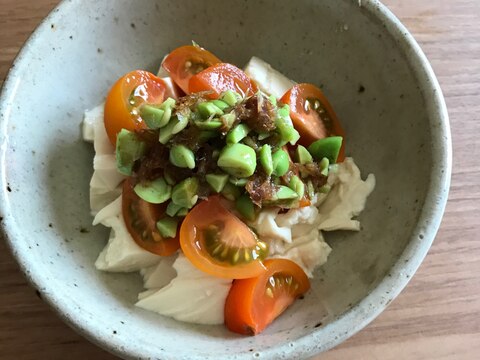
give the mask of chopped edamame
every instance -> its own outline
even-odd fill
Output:
[[[236,143],[224,147],[219,156],[217,163],[217,165],[230,175],[241,178],[251,176],[255,172],[256,166],[256,155],[253,149],[243,144]]]
[[[141,158],[144,154],[146,150],[146,146],[144,142],[140,141],[134,132],[129,131],[123,128],[117,135],[116,150],[116,162],[118,171],[123,174],[128,176],[132,174],[133,166],[135,162]]]
[[[272,156],[271,146],[267,144],[265,144],[260,148],[259,155],[259,159],[262,166],[267,176],[270,176],[273,172],[274,168]]]
[[[167,184],[164,178],[159,178],[149,183],[140,183],[134,186],[134,190],[137,195],[142,199],[150,203],[159,204],[164,202],[170,199],[172,190],[171,186]]]
[[[241,123],[228,132],[226,139],[227,143],[232,144],[238,143],[239,142],[244,138],[247,136],[250,131],[249,127],[245,124]]]
[[[220,193],[223,189],[227,183],[229,176],[226,174],[206,174],[205,178],[207,182],[212,188],[215,192]]]
[[[298,145],[295,152],[296,161],[301,164],[308,164],[313,162],[313,157],[305,147],[301,145]]]
[[[279,177],[283,176],[284,175],[288,172],[289,166],[289,157],[287,153],[282,149],[278,149],[272,156],[273,168],[273,174]]]
[[[179,183],[173,188],[171,196],[173,202],[178,205],[189,209],[193,207],[196,203],[198,199],[198,195],[197,195],[199,184],[198,178],[191,177],[186,179]]]
[[[170,217],[166,217],[164,218],[159,220],[156,224],[156,226],[162,237],[167,238],[173,238],[176,236],[178,224],[178,220],[174,218]]]
[[[341,136],[333,136],[320,139],[312,143],[308,148],[309,151],[317,161],[323,158],[328,158],[329,162],[333,164],[337,162],[338,156],[342,145],[343,139]]]
[[[248,195],[244,194],[237,199],[235,203],[235,207],[238,212],[246,219],[249,221],[254,221],[255,219],[255,208],[253,203]]]
[[[174,165],[181,168],[185,168],[194,169],[195,167],[195,156],[192,150],[191,150],[184,145],[175,145],[170,149],[169,158],[170,162]]]

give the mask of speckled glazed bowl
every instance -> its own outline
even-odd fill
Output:
[[[425,57],[412,37],[393,15],[376,0],[261,0],[257,1],[193,0],[146,0],[139,2],[127,0],[66,0],[61,3],[36,31],[18,56],[5,84],[1,97],[1,175],[0,210],[4,235],[26,276],[65,321],[95,343],[124,358],[181,359],[281,359],[306,358],[332,347],[361,329],[379,314],[405,286],[425,256],[434,238],[442,216],[448,193],[451,165],[451,147],[447,112],[438,83]],[[340,232],[326,235],[333,251],[327,264],[317,273],[310,294],[298,302],[260,336],[241,337],[226,331],[223,326],[193,326],[141,310],[133,305],[142,284],[139,275],[107,274],[95,270],[94,261],[107,239],[107,229],[92,228],[88,202],[88,185],[92,170],[93,147],[81,140],[80,127],[83,111],[101,102],[112,82],[125,72],[138,67],[156,71],[164,53],[193,39],[225,60],[242,66],[253,55],[263,58],[292,79],[316,83],[322,87],[340,116],[347,134],[347,153],[355,158],[364,174],[372,172],[377,176],[377,186],[360,218],[363,228],[360,233]]]

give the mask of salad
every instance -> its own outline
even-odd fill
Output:
[[[342,229],[360,231],[359,221],[352,219],[364,209],[366,199],[376,184],[372,173],[364,182],[352,158],[345,157],[345,133],[332,107],[320,89],[311,84],[293,82],[260,59],[253,57],[244,70],[224,62],[208,51],[194,44],[175,49],[164,58],[158,75],[137,69],[121,77],[109,91],[105,103],[86,113],[83,125],[83,139],[93,142],[95,150],[94,171],[90,184],[90,201],[94,222],[111,228],[110,239],[94,265],[100,270],[118,272],[141,271],[146,291],[139,294],[137,306],[182,321],[204,324],[224,324],[230,330],[239,334],[254,335],[260,333],[298,298],[308,292],[315,269],[326,262],[331,250],[321,232]]]

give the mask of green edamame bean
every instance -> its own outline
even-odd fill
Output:
[[[229,180],[230,183],[234,185],[239,187],[243,187],[248,183],[249,179],[247,178],[240,178],[230,177]]]
[[[189,210],[188,208],[182,208],[177,212],[177,216],[182,217],[186,216],[188,214]]]
[[[183,130],[188,124],[188,117],[180,114],[178,114],[171,118],[169,123],[164,127],[160,129],[159,134],[159,143],[165,144],[170,141],[173,136]]]
[[[212,188],[215,192],[220,193],[223,189],[227,183],[229,176],[225,174],[206,174],[205,178],[207,182]]]
[[[221,193],[227,200],[234,201],[238,198],[240,197],[241,193],[239,187],[238,187],[234,185],[229,182],[227,182],[224,187]]]
[[[265,144],[260,148],[259,153],[259,159],[262,166],[267,176],[270,176],[273,172],[274,167],[273,163],[271,146],[267,144]]]
[[[194,124],[199,128],[203,130],[214,130],[218,129],[223,126],[223,123],[220,121],[215,120],[211,120],[209,121],[195,121]]]
[[[299,140],[300,136],[298,132],[294,127],[289,115],[290,109],[288,105],[285,105],[277,110],[277,117],[275,121],[276,127],[278,132],[280,136],[280,146],[290,143],[291,145],[295,145],[298,140]]]
[[[163,238],[173,238],[176,236],[178,225],[178,220],[174,218],[170,217],[166,217],[162,219],[158,221],[157,220],[156,226],[160,234]]]
[[[290,180],[289,187],[297,193],[299,198],[301,198],[304,196],[305,192],[305,185],[301,179],[296,175],[293,175]]]
[[[168,108],[173,109],[175,107],[176,101],[176,100],[170,97],[169,97],[158,107],[161,109],[166,110]]]
[[[138,138],[134,132],[131,132],[123,128],[117,135],[116,150],[116,163],[118,171],[123,174],[129,176],[131,175],[134,163],[141,158],[144,154],[146,150],[146,144],[138,139]]]
[[[304,146],[300,145],[298,145],[295,152],[296,161],[301,164],[308,164],[313,162],[313,158],[312,156]]]
[[[274,95],[270,95],[269,98],[268,98],[271,103],[275,106],[277,106],[277,99]]]
[[[173,201],[170,201],[166,209],[166,214],[172,217],[176,216],[177,214],[183,207],[174,203]]]
[[[226,137],[226,142],[230,144],[234,144],[239,142],[244,138],[247,136],[250,131],[250,128],[245,124],[238,124],[238,125],[233,128],[233,129],[229,131]]]
[[[288,187],[284,186],[279,186],[279,189],[276,194],[276,198],[279,200],[292,200],[298,198],[298,196],[297,192],[293,190]]]
[[[147,202],[154,204],[159,204],[164,202],[170,199],[172,190],[171,186],[167,184],[164,178],[159,178],[155,180],[148,183],[143,184],[139,183],[134,187],[134,191],[139,197]]]
[[[309,151],[317,161],[324,158],[328,158],[329,162],[333,164],[337,162],[338,156],[342,145],[343,139],[341,136],[332,136],[326,138],[320,139],[312,143],[308,148]]]
[[[226,101],[216,99],[218,100],[212,100],[211,102],[216,106],[223,111],[229,107],[231,106],[225,102]]]
[[[228,113],[221,116],[219,120],[222,122],[223,126],[226,130],[230,129],[233,125],[236,119],[236,117],[235,113],[231,112],[233,113]]]
[[[310,199],[313,199],[315,195],[314,187],[312,182],[313,181],[309,180],[307,182],[307,192]]]
[[[174,145],[170,150],[169,157],[169,161],[174,165],[181,168],[185,168],[194,169],[195,167],[195,156],[192,150],[191,150],[184,145]]]
[[[319,165],[321,170],[321,174],[325,176],[328,176],[329,170],[329,159],[325,157],[320,161]]]
[[[222,94],[222,96],[221,99],[230,106],[234,106],[239,102],[241,101],[242,97],[237,93],[231,90],[229,90]]]
[[[253,203],[250,198],[247,194],[244,194],[237,199],[235,203],[235,207],[238,212],[247,220],[250,221],[254,221],[255,219],[255,208]]]
[[[168,123],[164,121],[164,117],[165,111],[161,109],[151,105],[145,105],[141,107],[140,114],[141,118],[144,120],[148,128],[153,129],[158,129],[166,125]]]
[[[189,117],[185,115],[178,113],[173,117],[172,121],[174,124],[172,128],[172,134],[176,134],[180,132],[185,129],[185,128],[188,124],[189,120]]]
[[[158,105],[145,104],[140,110],[140,114],[142,118],[150,129],[158,129],[163,127],[167,125],[171,117],[173,108],[175,107],[176,101],[172,98],[167,98],[162,104]]]
[[[243,144],[238,143],[225,146],[222,150],[217,161],[217,165],[230,175],[240,178],[249,177],[255,172],[256,166],[256,155],[253,149]]]
[[[217,106],[212,102],[208,101],[198,104],[197,109],[201,116],[206,119],[210,117],[211,116],[219,115],[223,115],[223,111]]]
[[[199,184],[198,179],[192,177],[186,179],[179,183],[173,188],[171,196],[173,202],[178,205],[189,209],[193,207],[196,203],[198,199],[198,195],[197,195]]]
[[[273,168],[273,174],[279,177],[283,176],[284,175],[288,172],[289,166],[289,157],[287,153],[282,149],[278,149],[272,156]]]

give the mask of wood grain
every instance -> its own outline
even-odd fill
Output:
[[[480,232],[480,67],[480,0],[384,0],[415,36],[428,56],[443,88],[450,114],[454,152],[454,163],[451,192],[444,220],[434,244],[425,261],[407,288],[380,317],[364,330],[338,347],[318,357],[322,360],[357,359],[414,359],[480,359],[480,242],[477,237]],[[26,283],[2,240],[0,244],[0,358],[5,359],[64,359],[67,353],[70,360],[89,358],[96,359],[113,359],[114,357],[86,341],[61,322]],[[1,0],[0,13],[0,80],[2,81],[17,51],[37,24],[56,4],[58,0]]]

